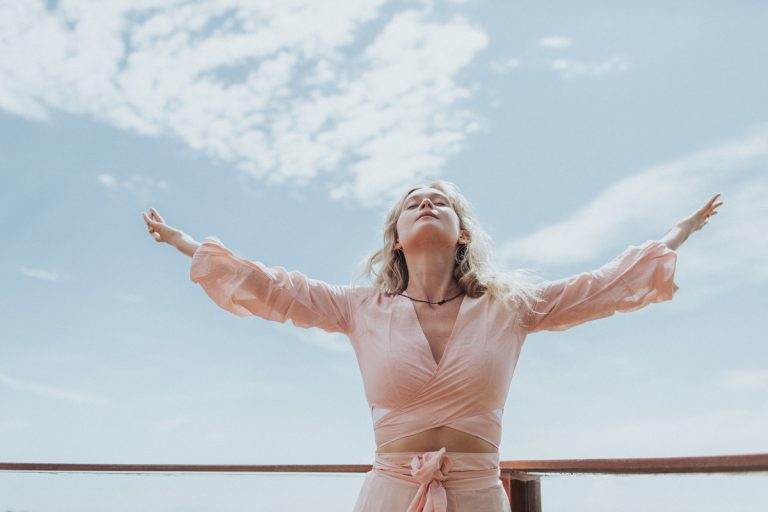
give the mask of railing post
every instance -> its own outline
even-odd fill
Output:
[[[510,502],[511,512],[541,512],[541,500],[540,481],[538,477],[534,477],[526,474],[525,473],[502,471],[501,478],[504,488]]]

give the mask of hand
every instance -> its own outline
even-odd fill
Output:
[[[164,220],[154,208],[149,209],[150,215],[148,216],[144,211],[142,214],[147,225],[149,232],[155,240],[157,242],[162,242],[174,245],[175,241],[179,239],[183,233],[181,231],[166,224]]]
[[[716,208],[724,203],[722,201],[718,203],[713,203],[720,194],[720,192],[714,196],[701,208],[685,219],[680,223],[688,229],[690,233],[697,231],[707,224],[710,217],[717,214]]]

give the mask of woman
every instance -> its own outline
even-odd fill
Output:
[[[514,368],[526,335],[541,330],[564,330],[581,323],[671,299],[678,288],[673,281],[677,248],[695,231],[701,229],[722,202],[714,204],[717,194],[703,207],[679,223],[663,238],[630,247],[599,269],[558,280],[534,282],[522,269],[511,273],[498,272],[491,261],[489,237],[477,223],[467,200],[451,182],[438,181],[409,189],[391,209],[384,226],[384,246],[366,259],[362,274],[375,276],[373,286],[332,285],[283,268],[241,258],[212,236],[200,244],[180,230],[170,227],[153,208],[143,215],[149,231],[157,242],[166,242],[192,257],[190,279],[199,284],[216,304],[238,316],[255,315],[265,319],[346,334],[351,340],[363,378],[366,395],[371,407],[377,447],[373,469],[367,474],[353,511],[357,512],[428,511],[510,511],[509,501],[501,485],[498,450],[501,436],[501,417]]]

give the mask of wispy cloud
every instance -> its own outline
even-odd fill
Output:
[[[570,78],[583,75],[592,76],[598,76],[605,75],[610,73],[625,72],[630,69],[630,65],[624,58],[618,57],[612,57],[601,61],[593,62],[588,62],[562,58],[554,59],[551,63],[551,68],[566,78]]]
[[[499,60],[491,62],[490,66],[493,71],[499,74],[507,74],[512,70],[520,66],[520,60],[515,58],[510,58],[505,60]]]
[[[290,334],[296,337],[302,342],[319,347],[326,350],[337,352],[351,352],[352,350],[349,339],[344,335],[337,333],[330,333],[317,328],[311,328],[307,329],[301,328],[297,328],[291,324],[290,329]]]
[[[715,382],[716,387],[724,390],[741,392],[764,391],[768,391],[768,370],[764,369],[742,369],[740,370],[729,370],[724,372]]]
[[[540,47],[549,48],[553,48],[557,49],[567,47],[572,45],[572,39],[568,37],[564,36],[546,36],[538,39],[537,43]]]
[[[35,2],[4,2],[0,7],[0,53],[0,107],[25,117],[44,121],[56,109],[79,114],[148,136],[175,136],[192,148],[268,182],[302,185],[323,173],[330,175],[328,192],[331,198],[353,198],[370,207],[389,200],[381,191],[437,175],[447,159],[461,149],[467,136],[481,127],[473,113],[459,106],[472,92],[456,83],[456,76],[488,42],[485,33],[462,17],[436,21],[428,8],[402,11],[385,20],[380,10],[386,0],[360,0],[351,2],[296,0],[269,3],[228,0],[190,3],[179,0],[144,2],[118,1],[95,3],[63,1],[50,8]],[[141,187],[147,184],[120,181],[106,173],[97,179],[104,188]],[[370,41],[356,36],[375,23],[382,27]]]
[[[145,202],[149,200],[153,197],[153,193],[158,190],[163,191],[169,190],[170,186],[165,180],[157,180],[153,178],[133,173],[128,178],[121,180],[109,173],[103,173],[96,176],[96,182],[107,190],[114,191],[125,191],[135,195]]]
[[[510,241],[501,247],[500,254],[511,266],[520,262],[552,265],[585,262],[597,264],[606,247],[619,247],[641,243],[647,238],[660,239],[675,223],[702,206],[713,195],[719,192],[725,204],[702,230],[693,234],[679,250],[680,256],[676,274],[689,282],[686,302],[691,308],[713,295],[735,288],[768,282],[768,238],[754,235],[768,232],[768,176],[764,169],[768,161],[768,126],[759,126],[744,138],[721,143],[687,156],[640,170],[607,187],[583,206],[555,224],[542,227],[522,238]]]
[[[98,395],[87,391],[76,390],[42,384],[13,378],[4,373],[0,373],[0,384],[12,390],[24,393],[28,393],[56,400],[94,405],[99,405],[108,404],[109,400]]]
[[[23,266],[18,270],[24,275],[36,279],[53,281],[57,281],[61,279],[61,275],[55,272],[43,269]]]

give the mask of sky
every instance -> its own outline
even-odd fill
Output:
[[[24,1],[0,0],[0,226],[3,233],[0,341],[0,462],[232,464],[372,464],[375,447],[370,413],[353,351],[345,336],[232,314],[217,307],[189,278],[189,257],[150,238],[141,214],[154,206],[169,224],[200,240],[213,235],[242,257],[288,268],[331,283],[349,283],[360,260],[380,246],[384,213],[405,188],[434,179],[452,180],[470,201],[504,268],[529,267],[551,280],[600,267],[626,248],[663,235],[719,192],[725,205],[678,249],[674,299],[558,332],[535,332],[525,342],[504,410],[501,460],[694,456],[768,453],[768,349],[764,326],[768,277],[768,73],[764,61],[768,7],[764,2],[577,2],[385,1]],[[352,510],[363,475],[68,474],[3,472],[0,476],[0,509],[17,511],[131,511]],[[768,501],[766,474],[681,476],[542,476],[545,510],[635,512],[661,507],[676,511],[757,511]]]

